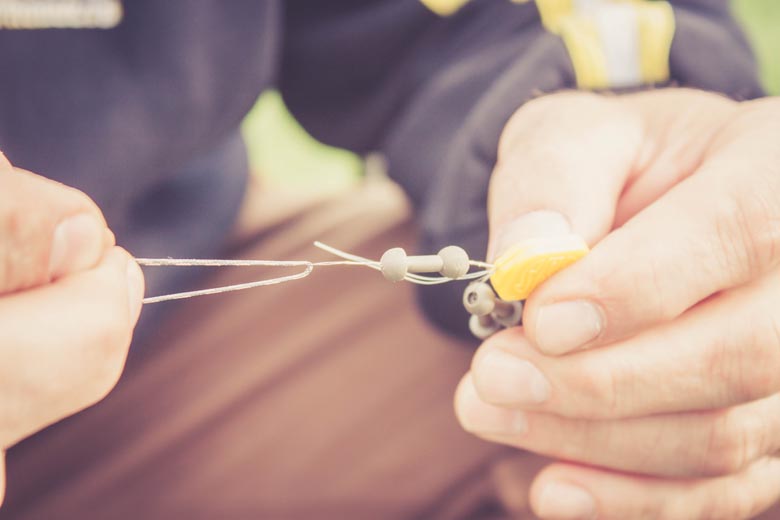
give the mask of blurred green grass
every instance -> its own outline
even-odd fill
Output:
[[[285,107],[280,94],[275,91],[267,91],[261,95],[256,104],[243,122],[242,132],[246,141],[252,170],[258,173],[269,183],[280,184],[297,188],[309,188],[321,191],[338,190],[350,185],[358,179],[362,168],[362,160],[348,151],[324,145],[312,138],[289,113]]]
[[[270,91],[262,95],[243,123],[242,130],[247,143],[251,167],[270,183],[321,191],[339,190],[355,182],[359,177],[362,167],[360,158],[346,151],[326,146],[316,141],[289,115],[278,92]],[[780,0],[732,0],[734,13],[744,26],[756,54],[765,86],[771,94],[780,94]]]
[[[774,95],[780,94],[780,0],[732,0],[734,13],[745,28],[754,50],[760,67],[763,81],[768,92]]]

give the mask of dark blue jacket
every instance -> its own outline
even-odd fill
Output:
[[[263,89],[278,87],[292,111],[317,139],[361,153],[378,150],[387,155],[391,174],[405,187],[422,216],[422,250],[435,251],[447,244],[462,244],[475,258],[483,257],[487,241],[486,192],[501,129],[512,112],[533,95],[576,86],[572,67],[561,40],[543,29],[535,6],[500,0],[473,0],[451,17],[438,17],[416,0],[125,0],[125,20],[112,30],[0,30],[0,147],[16,165],[81,188],[98,202],[122,245],[138,256],[214,256],[236,215],[247,175],[246,155],[237,132],[240,121]],[[761,95],[749,49],[722,0],[678,0],[675,4],[677,30],[671,54],[672,82],[717,91],[742,99]],[[422,289],[421,300],[436,322],[463,330],[465,315],[460,307],[459,284]],[[180,289],[183,279],[165,278],[160,270],[149,277],[150,293]]]

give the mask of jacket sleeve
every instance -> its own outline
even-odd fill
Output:
[[[341,11],[301,0],[288,0],[286,47],[282,63],[281,90],[293,113],[318,139],[362,153],[380,149],[387,157],[391,176],[407,190],[420,216],[421,250],[432,253],[449,244],[462,245],[473,258],[484,258],[487,242],[487,185],[496,160],[498,139],[507,120],[522,104],[534,96],[576,86],[575,77],[567,51],[559,37],[545,31],[534,3],[517,4],[502,0],[471,1],[450,17],[438,17],[413,0],[380,0],[345,2]],[[677,31],[670,53],[672,82],[747,98],[760,95],[751,54],[739,30],[727,11],[725,0],[683,0],[674,3]],[[420,289],[419,300],[430,319],[447,330],[467,336],[467,316],[460,303],[464,284],[454,283]],[[701,59],[702,48],[719,60],[707,65]]]
[[[112,223],[126,221],[133,204],[162,181],[176,176],[193,156],[217,149],[232,135],[266,83],[270,85],[273,67],[264,63],[276,59],[280,16],[274,2],[201,0],[134,0],[125,3],[125,17],[119,26],[110,30],[0,30],[0,145],[16,164],[86,191],[101,205]],[[264,24],[276,31],[264,30]]]
[[[677,85],[719,92],[738,100],[753,99],[764,95],[758,76],[757,66],[753,53],[741,28],[731,13],[728,0],[676,0],[671,2],[675,12],[676,30],[670,53],[670,70],[672,82]]]

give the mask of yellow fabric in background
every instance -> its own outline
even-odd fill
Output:
[[[420,0],[428,9],[441,16],[448,16],[453,14],[470,0]]]
[[[549,31],[558,34],[560,30],[562,21],[571,15],[575,12],[574,0],[536,0],[537,7],[539,10],[543,25]],[[516,3],[524,3],[528,0],[512,0]]]
[[[641,51],[640,62],[643,81],[647,84],[654,84],[667,81],[670,77],[669,62],[670,51],[675,29],[675,22],[673,9],[668,2],[644,3],[637,7],[640,11],[639,24],[640,47]]]
[[[578,87],[586,89],[610,89],[607,58],[602,40],[592,14],[577,12],[575,0],[535,0],[544,25],[549,31],[561,36],[569,53],[575,73]],[[604,0],[604,8],[608,10],[609,4],[630,3],[632,8],[636,10],[639,55],[637,58],[641,74],[641,83],[647,85],[661,83],[669,80],[669,53],[675,30],[674,11],[667,1],[628,0]],[[523,0],[512,0],[519,3]]]
[[[600,39],[597,28],[592,20],[576,15],[568,15],[557,21],[557,29],[564,42],[572,62],[578,87],[586,89],[604,89],[609,87],[606,57]]]
[[[250,154],[250,162],[253,170],[261,174],[266,181],[287,186],[314,188],[318,189],[336,184],[345,185],[356,182],[360,175],[360,158],[346,151],[329,148],[314,141],[294,120],[284,106],[281,96],[275,92],[266,92],[247,117],[242,129]],[[738,18],[744,25],[759,55],[762,75],[766,85],[774,95],[780,94],[780,37],[780,0],[731,0]]]

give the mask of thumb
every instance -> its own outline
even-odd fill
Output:
[[[114,236],[108,229],[101,212],[87,196],[76,190],[23,170],[13,168],[4,157],[0,155],[0,294],[21,290],[46,283],[53,279],[94,266],[114,243]]]
[[[588,93],[569,92],[542,97],[528,103],[515,113],[506,126],[499,145],[498,162],[491,179],[488,208],[490,228],[488,259],[494,259],[509,247],[529,238],[575,234],[581,236],[590,246],[604,237],[612,228],[619,197],[628,181],[640,150],[643,129],[639,115],[627,110],[614,99]]]

